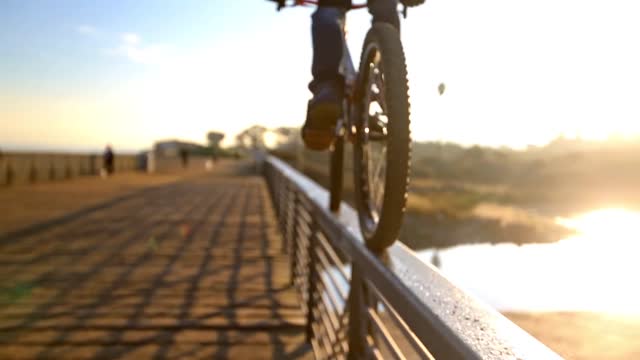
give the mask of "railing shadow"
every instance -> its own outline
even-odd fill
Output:
[[[21,284],[30,283],[29,293],[17,297],[3,297],[0,306],[0,357],[51,358],[154,358],[159,359],[224,358],[262,358],[289,359],[310,357],[310,348],[304,341],[304,319],[288,280],[287,262],[281,252],[280,237],[273,234],[275,225],[266,190],[260,179],[241,178],[232,180],[197,179],[188,183],[163,186],[117,202],[103,208],[8,239],[0,244],[0,288],[8,292]]]

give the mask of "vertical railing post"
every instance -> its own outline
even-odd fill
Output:
[[[5,183],[8,187],[8,185],[12,185],[14,181],[15,173],[11,164],[7,164],[6,171],[6,178]]]
[[[348,359],[352,360],[361,359],[366,356],[366,343],[367,329],[365,320],[366,318],[366,305],[364,295],[364,283],[360,271],[356,265],[352,262],[352,273],[348,303],[349,311],[349,317],[348,338],[349,350]]]
[[[287,249],[291,249],[292,245],[293,227],[293,222],[295,210],[296,195],[294,191],[293,186],[289,184],[287,184],[285,192],[286,192],[286,211],[285,209],[286,215],[286,224],[285,234],[287,239],[288,245]]]
[[[277,181],[278,174],[268,161],[265,166],[265,175],[268,181],[275,207],[278,217],[279,223],[280,225],[280,217],[282,216],[281,211],[281,204],[282,196],[281,198],[282,190],[282,186],[281,182]]]
[[[274,179],[274,185],[279,189],[278,194],[278,213],[280,229],[283,235],[282,249],[281,249],[283,253],[289,253],[289,240],[286,231],[288,215],[289,196],[288,191],[289,187],[288,182],[283,179],[282,175],[278,173],[278,179]]]
[[[278,192],[278,190],[273,186],[273,182],[271,181],[271,177],[270,166],[267,165],[264,169],[263,174],[263,176],[267,183],[269,191],[270,189],[270,194],[273,194],[275,198],[275,196]]]
[[[289,248],[291,249],[290,257],[291,275],[291,284],[294,284],[296,268],[298,259],[297,258],[298,239],[297,238],[297,224],[298,216],[299,196],[295,190],[290,187],[289,192],[290,198],[292,203],[288,218],[289,222],[287,226],[288,237],[290,244]]]
[[[313,323],[315,320],[313,311],[316,305],[316,296],[318,296],[316,289],[317,288],[316,284],[319,275],[316,266],[317,261],[316,247],[318,242],[317,235],[318,237],[317,230],[318,232],[316,221],[311,221],[310,228],[311,232],[308,245],[308,254],[309,258],[308,265],[308,279],[307,283],[308,287],[307,292],[307,312],[306,331],[307,341],[310,342],[313,336]]]

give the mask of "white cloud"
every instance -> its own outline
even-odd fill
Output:
[[[135,33],[123,33],[120,37],[120,43],[116,48],[107,50],[107,53],[127,58],[129,61],[140,64],[155,65],[165,64],[174,60],[177,56],[176,50],[173,46],[165,44],[145,44],[140,36]]]
[[[75,31],[78,33],[85,35],[92,35],[97,33],[97,29],[94,26],[83,24],[75,27]]]
[[[132,33],[126,33],[122,35],[122,41],[126,44],[128,44],[135,45],[140,43],[140,37],[138,34]]]

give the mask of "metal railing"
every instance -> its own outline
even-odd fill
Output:
[[[82,176],[88,176],[99,175],[103,160],[101,154],[45,153],[28,153],[14,152],[0,153],[0,186],[9,186],[21,184],[29,184],[70,179]],[[138,156],[118,154],[115,158],[115,172],[139,170],[140,166]]]
[[[560,357],[500,314],[454,286],[433,267],[420,261],[413,252],[401,243],[394,244],[380,258],[367,250],[360,235],[357,213],[343,202],[339,215],[329,212],[327,191],[276,157],[266,157],[264,170],[284,238],[283,251],[290,253],[292,281],[300,296],[303,309],[307,315],[307,336],[318,359],[360,358],[392,359],[556,359]]]

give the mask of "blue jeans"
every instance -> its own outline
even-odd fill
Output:
[[[336,86],[340,87],[344,86],[344,79],[339,72],[344,46],[344,25],[346,12],[351,4],[351,0],[320,0],[319,6],[312,16],[312,31],[313,53],[312,73],[313,79],[309,86],[312,93],[318,84],[323,83],[334,82]],[[373,22],[386,22],[399,29],[399,16],[397,10],[398,0],[368,0],[368,8],[373,17]]]

